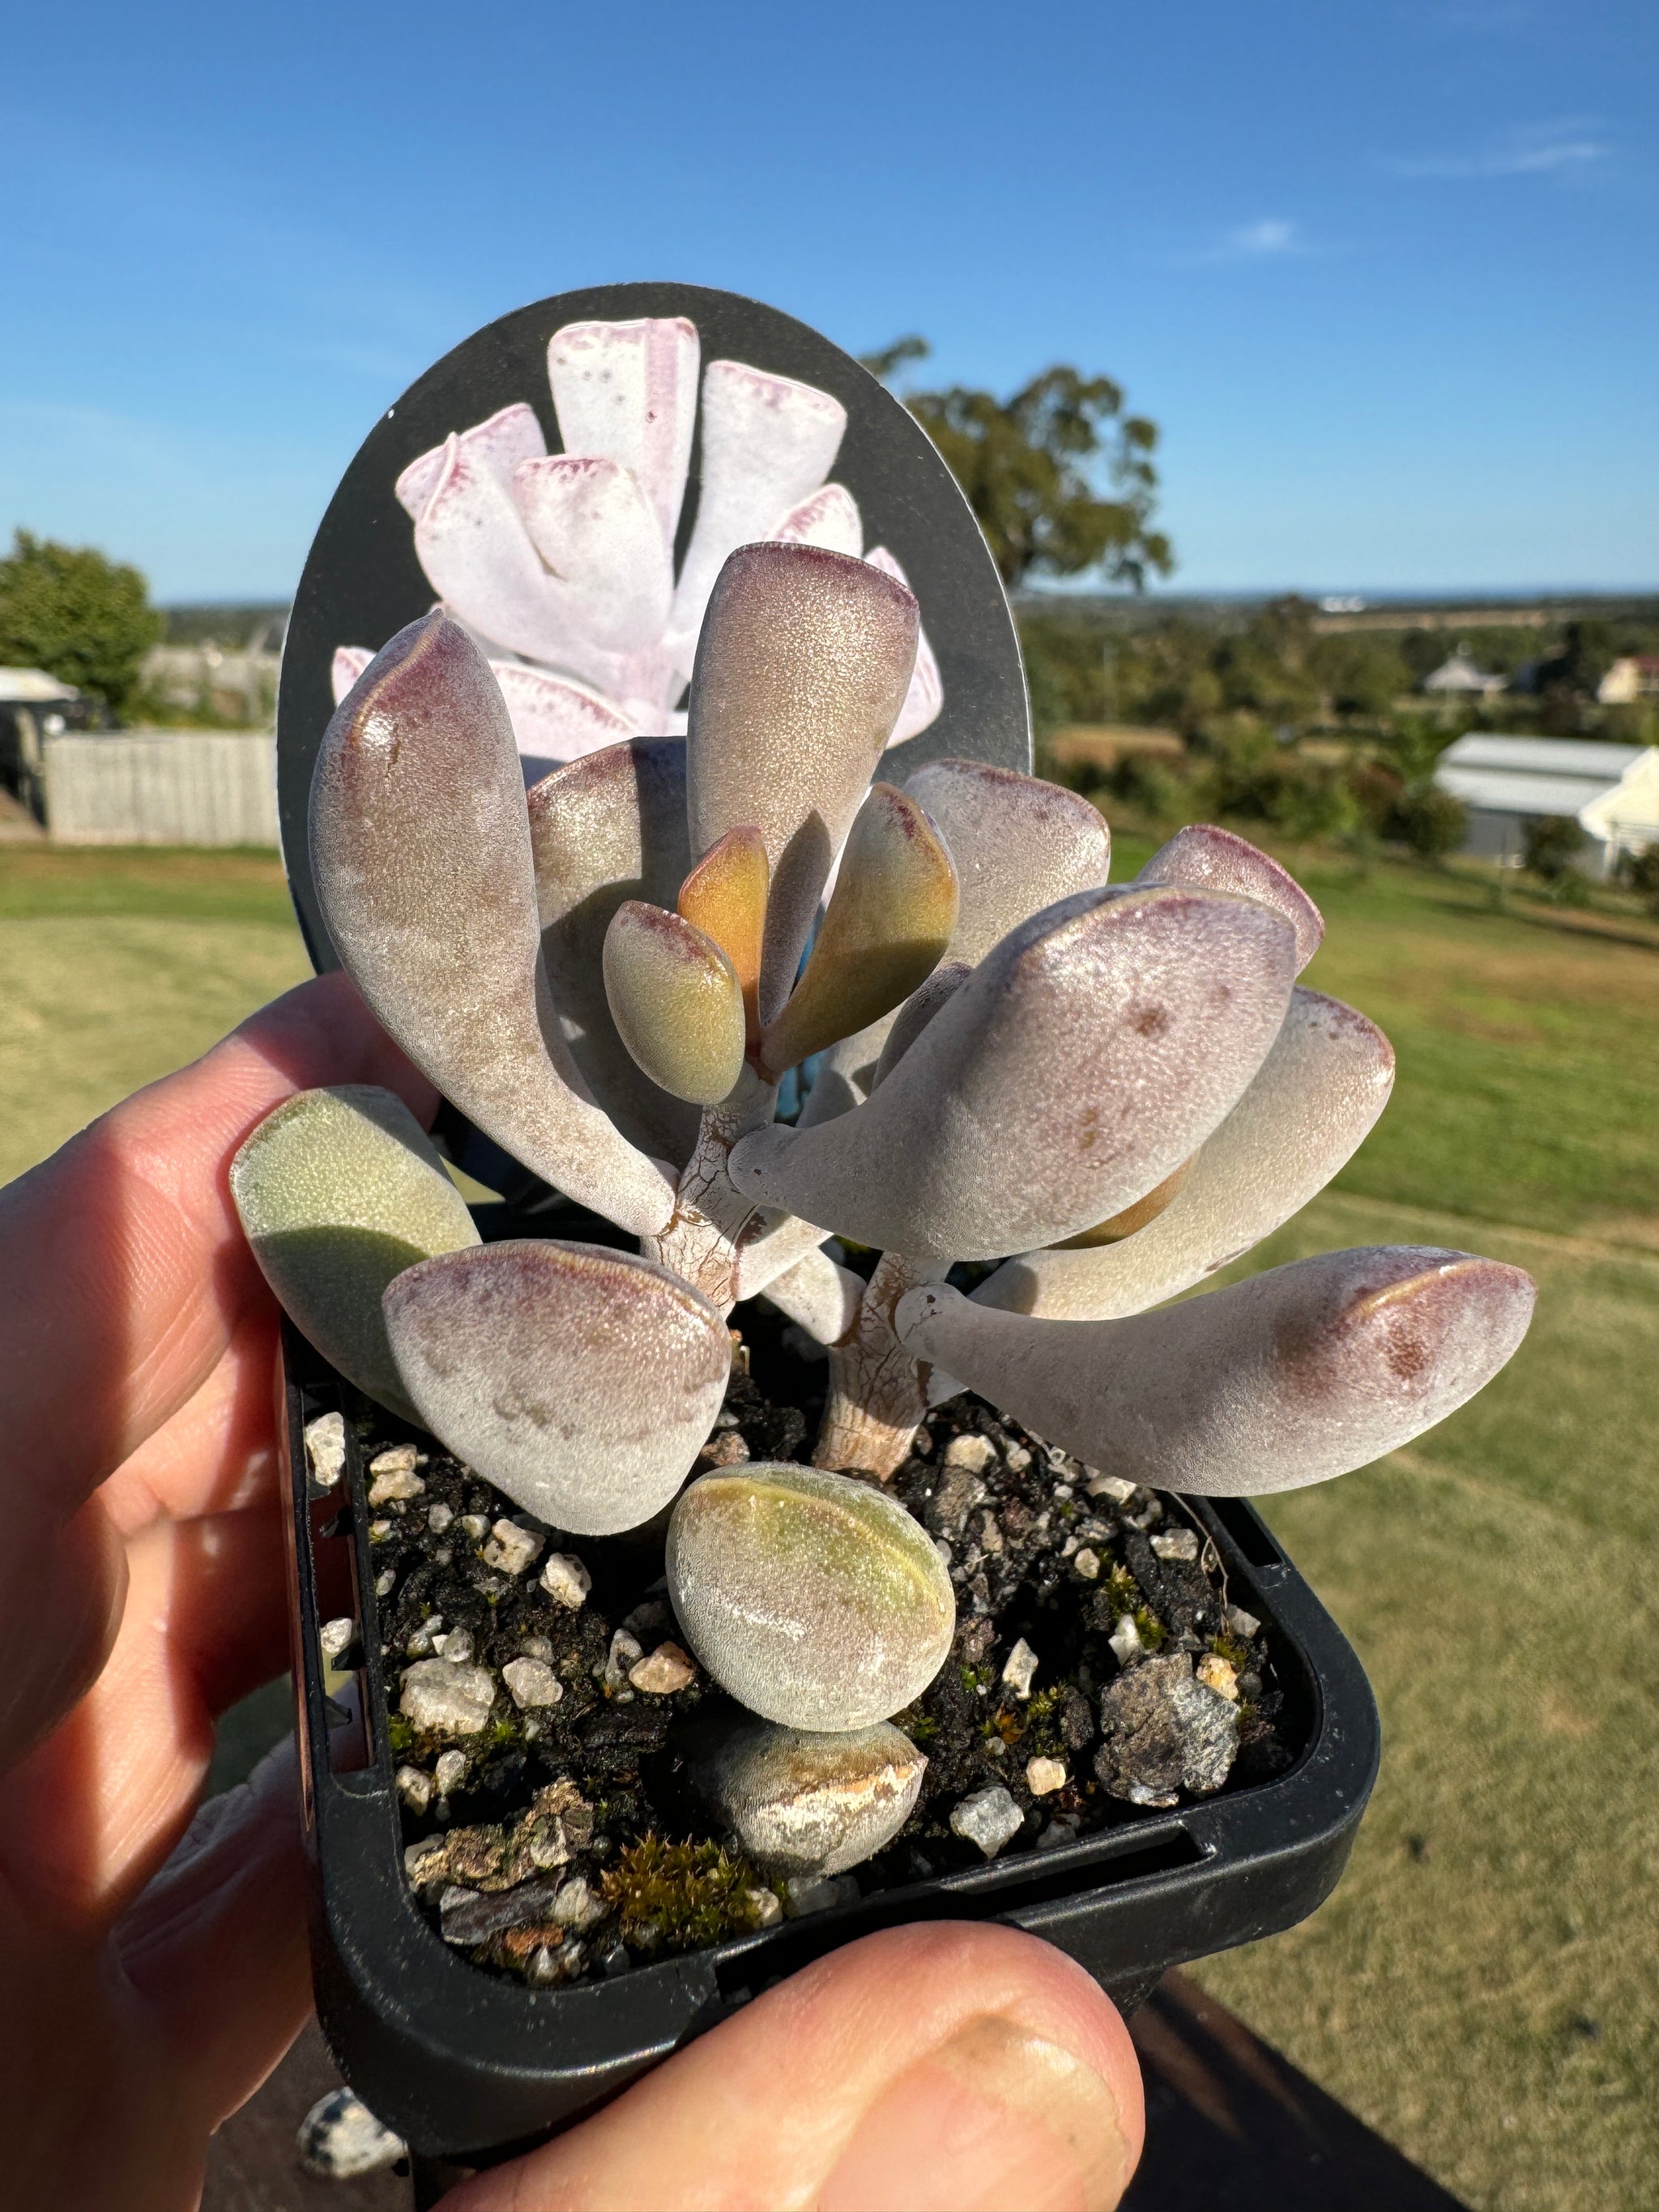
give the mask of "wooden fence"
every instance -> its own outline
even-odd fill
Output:
[[[276,847],[279,842],[274,738],[270,733],[187,731],[146,731],[104,733],[65,733],[47,737],[44,745],[46,827],[53,841],[72,843]]]

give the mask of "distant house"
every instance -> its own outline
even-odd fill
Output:
[[[1424,679],[1424,690],[1437,695],[1486,698],[1504,690],[1506,680],[1503,676],[1482,671],[1475,664],[1467,645],[1460,644],[1443,663]]]
[[[38,669],[0,667],[0,786],[39,819],[43,810],[44,740],[48,735],[85,726],[90,713],[78,690]]]
[[[1615,659],[1597,686],[1597,701],[1606,704],[1632,704],[1648,697],[1659,697],[1659,656],[1628,655]]]
[[[1517,866],[1523,854],[1526,824],[1543,817],[1569,817],[1577,821],[1590,842],[1586,859],[1596,873],[1609,874],[1619,854],[1659,844],[1659,748],[1501,734],[1472,734],[1458,739],[1440,757],[1435,784],[1462,800],[1471,812],[1466,853]]]

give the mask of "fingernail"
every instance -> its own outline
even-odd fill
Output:
[[[864,2114],[817,2198],[822,2212],[1111,2212],[1127,2182],[1130,2160],[1115,2100],[1106,2081],[1066,2049],[995,2014],[972,2018],[885,2088]]]

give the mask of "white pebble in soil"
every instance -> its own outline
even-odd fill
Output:
[[[425,1462],[414,1444],[409,1443],[383,1449],[369,1462],[368,1471],[371,1476],[411,1472]]]
[[[562,1884],[553,1899],[552,1917],[561,1925],[579,1930],[586,1929],[605,1916],[605,1907],[593,1894],[585,1876],[577,1875]]]
[[[1123,1479],[1085,1468],[1087,1493],[1091,1497],[1106,1497],[1120,1505],[1127,1504],[1135,1495],[1137,1486]]]
[[[471,1661],[474,1656],[474,1639],[470,1631],[459,1627],[441,1635],[434,1634],[433,1650],[452,1664],[465,1664]]]
[[[522,1656],[529,1658],[550,1662],[554,1656],[552,1644],[547,1638],[538,1636],[531,1636],[523,1639],[521,1649]]]
[[[798,1918],[856,1902],[862,1894],[856,1879],[849,1875],[816,1877],[812,1876],[789,1878],[781,1882],[781,1909],[787,1917]]]
[[[757,1926],[762,1929],[778,1925],[783,1917],[782,1903],[775,1892],[769,1888],[751,1888],[745,1891],[745,1897],[756,1911]]]
[[[396,1570],[387,1569],[376,1577],[374,1587],[377,1597],[384,1599],[391,1595],[396,1585]]]
[[[1226,1613],[1227,1624],[1231,1632],[1242,1639],[1248,1642],[1258,1633],[1261,1625],[1259,1619],[1237,1605],[1229,1605]]]
[[[604,1674],[604,1686],[613,1698],[631,1698],[633,1693],[629,1683],[629,1671],[644,1655],[638,1639],[620,1627],[613,1633]]]
[[[539,1579],[540,1586],[560,1604],[571,1611],[580,1610],[592,1588],[592,1577],[581,1560],[573,1554],[555,1553],[545,1561]]]
[[[1064,1763],[1050,1757],[1036,1756],[1028,1760],[1024,1771],[1026,1784],[1033,1796],[1042,1796],[1052,1794],[1066,1786],[1067,1773]]]
[[[434,1780],[438,1794],[447,1797],[457,1788],[465,1775],[467,1765],[465,1755],[458,1750],[450,1750],[441,1754],[434,1765]]]
[[[1151,1537],[1152,1550],[1160,1559],[1191,1564],[1197,1560],[1199,1554],[1199,1539],[1195,1531],[1187,1528]]]
[[[1098,1578],[1101,1563],[1097,1553],[1091,1546],[1079,1548],[1073,1559],[1072,1563],[1077,1573],[1087,1580],[1092,1581]]]
[[[643,1692],[660,1696],[671,1695],[688,1686],[696,1679],[696,1668],[694,1662],[681,1646],[671,1641],[664,1643],[629,1668],[628,1680],[635,1688]]]
[[[459,1516],[456,1525],[465,1536],[476,1542],[482,1542],[489,1534],[489,1525],[487,1516],[479,1513],[468,1513]]]
[[[994,1858],[1023,1826],[1023,1815],[1018,1804],[1007,1789],[999,1784],[982,1789],[959,1802],[950,1814],[949,1825],[953,1832],[976,1845],[988,1860]]]
[[[442,1534],[456,1517],[453,1509],[447,1504],[440,1502],[434,1504],[429,1508],[428,1515],[428,1525],[434,1534]]]
[[[331,1489],[338,1485],[344,1468],[346,1444],[343,1415],[337,1410],[317,1417],[306,1425],[304,1431],[306,1451],[313,1479],[321,1488]]]
[[[1119,1618],[1108,1644],[1121,1664],[1127,1667],[1135,1660],[1145,1656],[1146,1648],[1143,1643],[1134,1620],[1127,1614]]]
[[[504,1518],[495,1522],[482,1554],[483,1565],[514,1577],[524,1574],[540,1555],[545,1539],[541,1534],[525,1528],[515,1522]]]
[[[357,1633],[356,1622],[350,1616],[341,1616],[325,1621],[319,1630],[319,1645],[325,1657],[331,1662],[338,1662],[352,1645]]]
[[[395,1778],[395,1786],[405,1803],[417,1814],[423,1814],[430,1803],[434,1792],[433,1778],[418,1768],[406,1765],[398,1769]]]
[[[1002,1681],[1013,1688],[1017,1698],[1022,1701],[1030,1698],[1033,1681],[1039,1668],[1039,1657],[1023,1637],[1013,1646],[1002,1671]]]
[[[952,1438],[944,1453],[944,1464],[949,1467],[964,1468],[975,1474],[982,1474],[998,1458],[996,1448],[990,1439],[978,1434],[963,1434]]]
[[[414,1662],[403,1674],[399,1711],[416,1729],[457,1735],[479,1734],[487,1727],[495,1693],[494,1678],[487,1668],[436,1657]]]
[[[311,2108],[296,2133],[301,2163],[306,2172],[324,2179],[347,2180],[386,2169],[406,2154],[406,2146],[349,2089],[342,2087],[331,2092]]]
[[[1026,1448],[1016,1443],[1011,1443],[1005,1447],[1003,1455],[1005,1462],[1010,1470],[1015,1473],[1023,1472],[1031,1465],[1031,1455]]]
[[[515,1705],[521,1710],[550,1707],[563,1697],[563,1686],[550,1665],[542,1659],[522,1656],[507,1662],[501,1668],[502,1677]]]
[[[368,1504],[375,1506],[395,1502],[406,1502],[424,1494],[425,1480],[412,1469],[398,1468],[372,1476],[368,1493]]]
[[[422,1659],[433,1656],[435,1648],[434,1639],[444,1632],[444,1623],[441,1616],[434,1614],[424,1621],[411,1633],[405,1644],[405,1656],[411,1659]]]
[[[1232,1702],[1237,1702],[1240,1695],[1237,1672],[1231,1662],[1218,1654],[1208,1653],[1198,1662],[1194,1672],[1197,1681]]]

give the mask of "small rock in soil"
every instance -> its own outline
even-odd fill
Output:
[[[544,1537],[503,1517],[494,1524],[482,1554],[483,1565],[514,1577],[524,1574],[539,1556],[544,1546]]]
[[[629,1680],[637,1691],[656,1696],[669,1696],[687,1687],[696,1677],[696,1665],[682,1647],[673,1642],[665,1642],[629,1669]]]
[[[471,1632],[464,1628],[457,1628],[441,1635],[434,1634],[433,1640],[434,1651],[453,1665],[466,1664],[474,1658],[474,1640]]]
[[[1127,1614],[1118,1619],[1113,1632],[1108,1640],[1109,1647],[1123,1667],[1127,1668],[1136,1660],[1145,1656],[1146,1648],[1142,1640],[1134,1619]]]
[[[424,1480],[410,1466],[374,1474],[370,1483],[368,1494],[368,1503],[375,1506],[410,1500],[423,1494],[426,1486]]]
[[[342,2087],[331,2092],[311,2108],[296,2133],[300,2160],[306,2172],[322,2179],[346,2180],[388,2168],[407,2154],[404,2142],[386,2127],[351,2090]]]
[[[562,1607],[572,1612],[580,1611],[592,1588],[592,1576],[581,1560],[573,1554],[556,1553],[550,1555],[544,1565],[538,1585]]]
[[[1161,1559],[1190,1563],[1197,1561],[1199,1554],[1199,1540],[1195,1531],[1187,1528],[1151,1537],[1152,1553]]]
[[[346,1444],[343,1413],[335,1411],[314,1418],[304,1429],[304,1439],[307,1459],[313,1480],[322,1488],[331,1489],[337,1485],[344,1471]]]
[[[513,1927],[551,1918],[559,1886],[554,1880],[534,1880],[490,1895],[457,1886],[445,1888],[439,1900],[441,1932],[446,1942],[465,1947],[481,1944]]]
[[[637,1638],[624,1629],[618,1628],[611,1638],[604,1674],[605,1688],[614,1696],[632,1696],[628,1679],[629,1668],[643,1656],[642,1649]]]
[[[1028,1760],[1025,1769],[1026,1786],[1035,1798],[1049,1795],[1065,1787],[1067,1778],[1066,1769],[1063,1763],[1056,1759],[1039,1756]]]
[[[439,1795],[446,1797],[458,1787],[465,1777],[467,1765],[465,1754],[457,1750],[448,1750],[440,1755],[434,1764],[434,1782]]]
[[[1001,1680],[1013,1689],[1016,1698],[1023,1701],[1030,1698],[1033,1681],[1039,1668],[1038,1656],[1023,1636],[1014,1645],[1002,1670]]]
[[[1085,1469],[1087,1478],[1085,1486],[1088,1495],[1092,1498],[1104,1497],[1121,1505],[1126,1504],[1135,1496],[1137,1486],[1123,1479]]]
[[[350,1616],[340,1616],[324,1622],[319,1632],[319,1645],[325,1659],[337,1663],[356,1640],[356,1622]]]
[[[962,1800],[951,1812],[949,1825],[953,1832],[976,1845],[988,1861],[994,1858],[1022,1827],[1024,1817],[1016,1801],[1006,1787],[994,1784]]]
[[[1237,1673],[1231,1662],[1218,1654],[1208,1653],[1198,1661],[1194,1670],[1196,1680],[1233,1703],[1238,1702],[1239,1692]]]
[[[699,1462],[715,1468],[725,1468],[746,1462],[750,1457],[748,1445],[738,1431],[719,1431],[701,1448]]]
[[[416,1729],[441,1734],[475,1735],[487,1727],[495,1694],[494,1680],[487,1668],[439,1658],[419,1661],[404,1671],[399,1710]]]
[[[769,1888],[749,1888],[744,1894],[754,1911],[757,1927],[765,1929],[779,1924],[783,1917],[781,1900],[775,1892]]]
[[[423,1462],[423,1456],[414,1443],[405,1443],[380,1450],[369,1460],[368,1470],[371,1477],[412,1472]]]
[[[976,1471],[950,1463],[947,1454],[945,1468],[930,1498],[925,1511],[926,1525],[935,1538],[955,1543],[964,1536],[969,1514],[988,1497],[987,1486]]]
[[[605,1907],[592,1893],[585,1876],[578,1875],[562,1883],[554,1899],[553,1917],[561,1925],[577,1929],[585,1929],[605,1916]]]
[[[564,1688],[550,1665],[542,1659],[526,1656],[507,1662],[501,1669],[502,1678],[516,1706],[521,1710],[550,1707],[561,1700]]]
[[[1072,1563],[1076,1572],[1085,1579],[1091,1581],[1097,1579],[1100,1572],[1101,1564],[1097,1553],[1091,1547],[1086,1545],[1080,1547],[1074,1555]]]
[[[798,1918],[856,1902],[861,1894],[856,1878],[848,1875],[818,1877],[791,1877],[781,1883],[782,1912],[790,1918]]]
[[[1236,1605],[1229,1605],[1226,1609],[1227,1626],[1233,1633],[1247,1643],[1254,1638],[1259,1632],[1261,1624],[1256,1617]]]
[[[440,1502],[433,1504],[428,1510],[428,1525],[434,1534],[442,1534],[449,1526],[455,1517],[453,1509],[447,1504]]]
[[[944,1456],[944,1463],[948,1468],[966,1469],[973,1474],[982,1475],[997,1458],[996,1447],[988,1437],[976,1434],[963,1434],[954,1437],[947,1446]]]
[[[394,1783],[399,1795],[413,1812],[419,1815],[426,1811],[434,1794],[433,1778],[418,1768],[405,1765],[398,1769]]]
[[[1181,1788],[1200,1796],[1214,1793],[1227,1779],[1239,1744],[1239,1716],[1234,1705],[1194,1678],[1190,1655],[1182,1653],[1146,1659],[1109,1686],[1101,1699],[1102,1747],[1095,1760],[1096,1776],[1112,1795],[1142,1803],[1174,1803]]]

